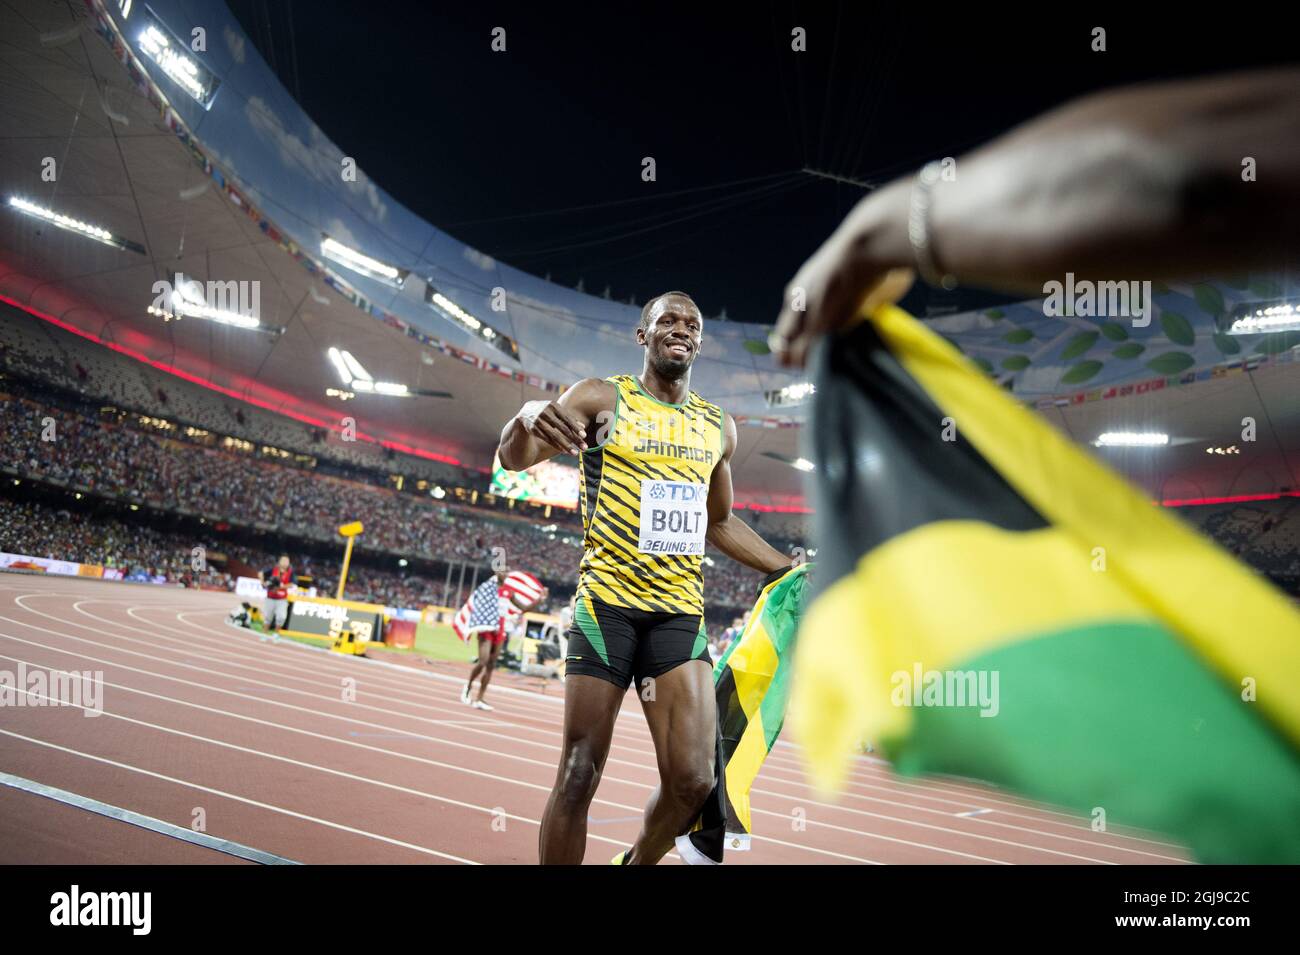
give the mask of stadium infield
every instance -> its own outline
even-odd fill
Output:
[[[243,863],[232,853],[152,830],[138,819],[157,820],[192,832],[198,819],[208,836],[290,861],[305,863],[535,863],[540,818],[554,778],[560,743],[563,687],[509,673],[496,673],[488,695],[494,712],[471,710],[458,699],[469,664],[384,654],[382,660],[349,659],[287,641],[274,643],[224,623],[238,601],[233,595],[78,579],[0,574],[0,672],[102,671],[100,715],[67,706],[0,706],[0,772],[74,795],[70,803],[0,784],[0,863]],[[1079,815],[1034,804],[965,779],[899,779],[879,757],[859,756],[847,790],[831,801],[806,786],[798,746],[781,740],[754,785],[754,851],[728,855],[728,864],[1028,863],[1115,864],[1187,862],[1187,852],[1162,838],[1134,831],[1097,833]],[[636,698],[627,696],[590,819],[587,864],[602,864],[631,843],[657,776],[651,742]],[[105,815],[104,806],[137,814],[135,823]]]

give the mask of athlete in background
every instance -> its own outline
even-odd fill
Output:
[[[580,864],[585,852],[588,807],[596,791],[623,696],[631,683],[636,682],[657,755],[660,783],[650,799],[637,842],[615,860],[630,864],[655,864],[694,821],[714,784],[716,709],[703,615],[702,558],[706,541],[739,563],[773,576],[788,571],[792,563],[732,513],[731,459],[738,438],[732,417],[689,390],[690,369],[700,350],[703,322],[696,304],[684,293],[670,291],[646,304],[635,334],[646,355],[641,375],[581,380],[555,401],[529,401],[503,429],[499,449],[501,466],[519,471],[562,452],[578,455],[582,465],[580,504],[584,527],[584,552],[568,649],[563,747],[557,777],[540,829],[540,862]]]
[[[477,637],[478,655],[461,695],[462,702],[488,712],[494,708],[484,701],[484,696],[507,636],[506,626],[508,618],[535,608],[545,597],[547,590],[536,576],[522,571],[501,572],[489,578],[477,587],[453,620],[453,630],[461,640],[468,642],[471,636]],[[473,697],[472,690],[475,679],[480,682],[477,698]]]

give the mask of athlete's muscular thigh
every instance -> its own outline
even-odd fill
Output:
[[[660,773],[664,779],[712,775],[716,741],[716,707],[711,666],[699,660],[689,660],[653,679],[653,689],[647,692],[644,681],[640,688],[642,703],[654,744]]]

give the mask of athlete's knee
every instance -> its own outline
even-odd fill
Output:
[[[585,808],[593,798],[600,779],[600,771],[587,747],[579,745],[569,749],[562,765],[557,787],[557,798],[571,808]]]
[[[689,806],[698,806],[703,804],[714,786],[715,781],[711,767],[704,762],[697,766],[675,771],[664,781],[665,787],[673,800],[680,805]]]

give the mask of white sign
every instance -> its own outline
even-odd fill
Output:
[[[47,573],[70,576],[79,576],[81,567],[79,563],[34,556],[0,553],[0,568],[33,569],[40,569]]]
[[[241,576],[237,578],[235,590],[236,594],[243,597],[262,599],[266,598],[266,590],[259,581],[255,578]]]
[[[708,485],[701,483],[675,481],[643,480],[641,486],[639,549],[642,553],[673,555],[699,555],[704,553],[706,531],[708,526],[707,509]]]

